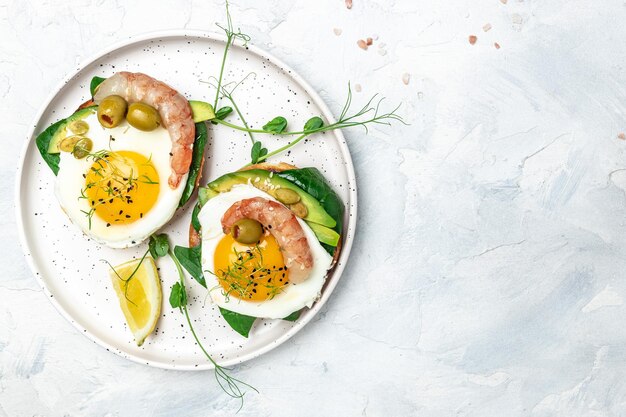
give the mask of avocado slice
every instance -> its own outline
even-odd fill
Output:
[[[49,143],[47,151],[50,154],[56,154],[60,153],[59,145],[62,139],[64,139],[67,135],[67,125],[73,121],[83,119],[90,115],[94,113],[97,106],[91,106],[79,110],[64,120],[64,121],[57,129]]]
[[[197,123],[214,119],[215,117],[214,107],[210,104],[205,102],[193,100],[188,100],[192,110],[193,118],[194,123]]]
[[[339,241],[340,236],[336,231],[330,228],[317,224],[318,223],[307,222],[307,223],[315,234],[318,239],[321,243],[324,243],[333,247],[336,247]]]
[[[252,169],[253,170],[242,171],[226,174],[208,184],[207,187],[215,191],[220,193],[229,191],[234,185],[248,183],[274,196],[274,190],[278,188],[286,188],[295,191],[300,197],[302,203],[306,206],[308,213],[304,220],[310,223],[315,223],[330,228],[335,227],[336,221],[328,214],[317,200],[297,186],[287,180],[281,178],[266,170]]]

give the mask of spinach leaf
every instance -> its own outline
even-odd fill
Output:
[[[284,320],[293,322],[297,320],[301,314],[302,310],[297,310],[299,311],[295,311],[283,319]]]
[[[59,129],[65,128],[66,120],[62,119],[47,128],[36,137],[36,145],[42,157],[53,172],[55,176],[57,175],[59,170],[60,156],[59,154],[49,154],[48,150],[50,142]]]
[[[196,181],[201,173],[202,163],[204,156],[204,152],[208,137],[208,134],[206,126],[204,122],[200,122],[195,124],[196,133],[189,173],[185,187],[179,203],[179,208],[185,205],[192,195],[196,187]]]
[[[181,246],[176,246],[174,249],[174,254],[181,264],[197,282],[206,288],[206,282],[203,274],[201,262],[201,245],[189,248]]]
[[[305,123],[303,130],[308,131],[317,129],[321,128],[324,124],[323,120],[320,117],[316,116],[311,118]]]
[[[249,335],[250,330],[254,323],[256,317],[249,316],[234,312],[230,311],[220,307],[219,309],[222,315],[228,324],[237,332],[243,336],[247,338]]]
[[[256,164],[261,157],[265,156],[268,152],[267,148],[262,147],[262,145],[260,141],[255,141],[252,147],[251,152],[251,156],[252,164]]]
[[[176,282],[172,287],[169,299],[170,305],[174,308],[178,308],[182,311],[182,307],[187,304],[187,297],[185,288],[180,282]]]
[[[287,121],[283,116],[278,116],[273,119],[263,126],[262,129],[267,132],[278,134],[282,133],[286,129],[287,125]]]
[[[90,91],[92,98],[95,94],[96,89],[104,80],[105,82],[106,78],[98,77],[99,76],[94,76],[91,81],[90,84]]]
[[[149,251],[154,260],[164,256],[168,253],[169,249],[169,243],[167,235],[163,233],[164,234],[154,235],[150,236],[149,245]]]
[[[314,167],[284,171],[274,174],[293,183],[301,188],[316,199],[326,211],[337,223],[334,230],[340,234],[342,233],[344,208],[343,204],[338,196],[327,182],[323,175]],[[331,246],[323,244],[322,246],[332,255],[335,249]]]
[[[199,232],[201,228],[201,225],[198,218],[198,215],[200,211],[201,207],[199,202],[197,202],[194,207],[193,211],[192,212],[192,217],[191,222],[193,227],[195,231]]]

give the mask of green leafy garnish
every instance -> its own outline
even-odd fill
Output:
[[[273,156],[283,153],[297,144],[307,137],[313,134],[356,126],[361,126],[368,132],[368,125],[390,125],[392,121],[396,121],[406,124],[402,118],[396,113],[400,106],[397,106],[392,110],[388,112],[381,112],[380,107],[385,98],[377,99],[379,95],[374,95],[361,109],[349,115],[352,104],[352,91],[349,83],[348,85],[348,96],[338,121],[329,125],[325,125],[322,119],[316,116],[308,120],[302,131],[286,131],[287,121],[283,116],[277,116],[260,129],[252,129],[247,126],[239,126],[228,122],[224,120],[213,120],[218,124],[249,133],[291,135],[299,135],[296,139],[281,147],[264,155],[259,157],[255,163],[261,162]]]
[[[228,369],[221,366],[214,360],[204,347],[193,326],[187,306],[188,301],[185,284],[185,276],[181,264],[175,254],[170,249],[169,253],[170,257],[175,264],[179,275],[179,280],[172,288],[169,299],[170,305],[174,308],[180,308],[185,317],[190,330],[196,342],[208,360],[213,364],[215,376],[218,383],[224,392],[228,395],[241,401],[240,406],[240,410],[243,405],[243,398],[246,392],[241,390],[240,385],[247,387],[257,392],[256,388],[242,381],[232,377],[228,373]]]
[[[198,215],[200,211],[201,207],[199,203],[197,203],[196,205],[195,203],[192,213],[191,223],[195,231],[199,232],[201,228],[201,225],[198,218]]]
[[[222,315],[229,325],[238,333],[243,336],[247,338],[252,327],[256,319],[256,317],[249,316],[234,312],[228,310],[220,307],[219,309]]]
[[[308,131],[315,130],[320,128],[324,125],[324,121],[319,117],[315,116],[311,118],[305,123],[303,130]]]
[[[149,251],[151,255],[154,259],[157,259],[164,256],[168,253],[169,249],[169,245],[168,238],[166,234],[161,234],[155,235],[150,236],[149,243]]]
[[[182,307],[187,304],[187,297],[185,287],[179,282],[176,282],[173,286],[169,298],[170,305],[174,308],[178,308],[182,313]]]
[[[90,84],[90,92],[92,97],[94,96],[97,88],[102,82],[106,80],[106,78],[98,77],[99,76],[94,76],[91,81]]]
[[[287,126],[287,120],[281,116],[277,116],[262,127],[263,131],[269,133],[280,134],[284,132]]]
[[[60,156],[59,154],[49,154],[48,151],[50,142],[59,129],[63,129],[66,123],[65,118],[51,125],[36,137],[36,145],[43,159],[53,172],[55,176],[57,175],[59,170]]]
[[[188,176],[183,193],[179,202],[179,207],[183,206],[188,202],[196,188],[196,184],[198,177],[201,173],[202,164],[205,149],[208,138],[207,128],[204,122],[195,123],[196,136],[194,143],[191,162]]]
[[[253,145],[251,151],[251,156],[252,164],[256,164],[260,158],[266,155],[267,155],[268,151],[266,148],[262,147],[262,143],[260,141],[256,141]]]
[[[302,310],[299,310],[292,313],[288,316],[284,318],[283,319],[283,320],[290,321],[294,322],[295,321],[300,317],[301,313]]]
[[[182,265],[196,281],[206,288],[206,282],[203,273],[201,262],[201,246],[199,245],[194,247],[189,248],[181,246],[176,246],[174,249],[174,253]]]
[[[232,108],[228,106],[223,106],[225,107],[221,107],[215,114],[215,118],[220,120],[224,120],[229,114],[233,112],[233,108]]]

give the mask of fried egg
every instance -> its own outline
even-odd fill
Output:
[[[62,208],[71,220],[87,235],[99,243],[115,248],[123,248],[139,244],[170,220],[176,210],[186,184],[187,175],[183,178],[176,189],[171,189],[167,182],[171,172],[170,161],[171,140],[168,131],[161,127],[149,132],[140,131],[125,122],[116,128],[106,129],[99,124],[96,113],[83,119],[90,126],[85,136],[92,140],[93,146],[89,156],[78,160],[69,152],[60,152],[60,166],[55,185],[55,194]],[[68,129],[67,137],[73,135]]]
[[[215,304],[225,309],[242,314],[260,318],[281,319],[305,307],[311,307],[319,297],[328,271],[332,263],[332,258],[323,248],[306,222],[298,218],[299,223],[303,229],[313,257],[313,267],[308,278],[303,283],[295,284],[289,281],[289,272],[286,267],[280,247],[268,229],[264,229],[263,236],[258,244],[247,245],[236,242],[231,236],[223,233],[221,219],[226,210],[235,203],[244,199],[260,197],[277,202],[272,196],[248,184],[233,186],[231,191],[219,194],[205,203],[198,216],[201,227],[202,241],[202,251],[201,262],[210,297]]]

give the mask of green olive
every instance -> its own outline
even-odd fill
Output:
[[[93,147],[93,143],[92,140],[86,137],[82,137],[81,139],[77,141],[73,148],[72,152],[73,156],[77,159],[81,159],[85,158],[89,154]]]
[[[97,115],[101,125],[106,128],[113,128],[119,125],[124,119],[128,105],[125,99],[117,95],[112,95],[104,98],[98,106]]]
[[[300,197],[297,192],[290,189],[284,188],[278,188],[275,192],[276,199],[282,203],[286,205],[294,204],[300,202]]]
[[[68,124],[68,129],[69,127],[70,131],[77,135],[83,135],[87,133],[89,129],[89,124],[82,120],[74,120]]]
[[[144,103],[137,102],[130,104],[126,118],[130,125],[142,131],[151,131],[157,128],[161,123],[161,119],[157,110],[153,107]]]
[[[304,218],[308,215],[308,210],[306,206],[301,202],[299,202],[294,204],[288,205],[291,210],[297,217]]]
[[[261,224],[257,221],[252,219],[245,218],[236,222],[233,227],[231,232],[233,237],[237,242],[245,244],[252,244],[257,243],[260,239],[262,235],[263,231]]]
[[[74,136],[69,136],[61,140],[59,144],[59,149],[64,152],[72,152],[76,144],[79,140],[83,138],[83,136],[77,135],[72,135]]]

